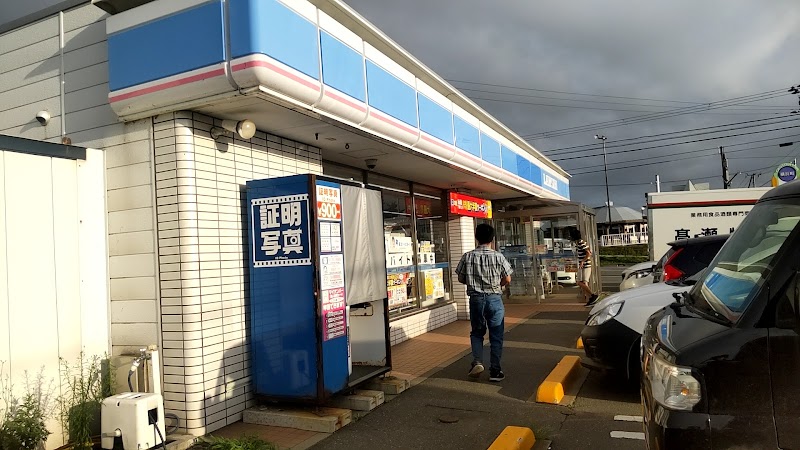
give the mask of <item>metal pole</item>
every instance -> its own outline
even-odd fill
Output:
[[[607,214],[608,212],[607,221],[607,234],[610,234],[611,216],[611,207],[609,189],[608,179],[607,172],[606,147],[605,143],[607,137],[603,136],[601,137],[603,148],[604,167],[605,179],[605,183],[607,198]]]

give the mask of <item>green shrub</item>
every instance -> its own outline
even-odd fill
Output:
[[[204,438],[202,448],[209,450],[278,450],[277,446],[262,439],[252,436],[245,436],[233,439],[220,437],[213,437]]]
[[[53,382],[45,383],[44,376],[44,369],[42,368],[35,378],[31,379],[25,371],[25,393],[20,397],[16,397],[9,377],[5,376],[0,383],[0,388],[3,405],[0,416],[0,450],[38,449],[50,433],[47,429],[45,423],[53,414]],[[0,364],[0,374],[4,365]]]
[[[64,392],[60,398],[60,416],[64,429],[67,433],[69,442],[73,444],[74,450],[88,450],[92,448],[92,437],[100,432],[100,411],[103,399],[113,394],[112,390],[113,382],[111,366],[103,362],[99,356],[87,357],[82,351],[77,360],[71,365],[62,358],[61,363],[61,374],[63,382]]]

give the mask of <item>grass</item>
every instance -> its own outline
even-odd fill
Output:
[[[211,436],[207,438],[202,438],[201,442],[193,446],[191,450],[278,450],[278,446],[259,438],[252,436],[245,436],[238,438],[228,438]]]
[[[553,436],[553,430],[546,426],[535,426],[534,424],[531,428],[537,441],[546,440],[552,440]]]

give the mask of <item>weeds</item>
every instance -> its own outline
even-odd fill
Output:
[[[13,391],[13,387],[9,375],[3,375],[0,379],[0,398],[2,402],[2,409],[0,409],[0,450],[36,449],[40,447],[50,434],[45,425],[46,421],[54,415],[54,388],[53,381],[46,382],[43,367],[33,379],[26,370],[24,377],[24,394],[18,398]],[[4,364],[0,362],[0,374],[3,373]]]
[[[220,437],[211,437],[203,439],[200,448],[207,450],[278,450],[277,446],[262,439],[252,436],[245,436],[233,439]]]

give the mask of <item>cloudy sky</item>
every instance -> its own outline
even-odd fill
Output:
[[[344,0],[411,53],[571,173],[572,199],[596,207],[605,203],[602,149],[594,134],[606,135],[611,202],[639,209],[658,174],[664,191],[689,179],[719,189],[722,185],[719,145],[725,146],[731,175],[743,172],[734,178],[731,187],[747,187],[753,174],[757,185],[768,182],[778,163],[800,156],[800,117],[789,114],[798,107],[798,96],[786,92],[791,86],[800,84],[800,11],[795,0],[717,0],[713,1],[681,0],[650,2],[630,0],[402,0]],[[657,120],[642,120],[645,115],[662,117]],[[792,147],[778,144],[797,141]]]
[[[795,0],[672,0],[664,1],[616,0],[344,0],[419,59],[571,173],[572,199],[595,207],[605,203],[602,149],[594,134],[606,135],[611,200],[614,204],[640,208],[658,173],[665,191],[689,179],[719,188],[723,185],[718,147],[725,146],[729,164],[733,187],[766,184],[778,164],[800,156],[800,114],[790,115],[798,107],[798,96],[786,92],[791,86],[800,84],[800,11]],[[73,0],[0,0],[0,24],[44,7]],[[782,148],[778,144],[798,141]]]

